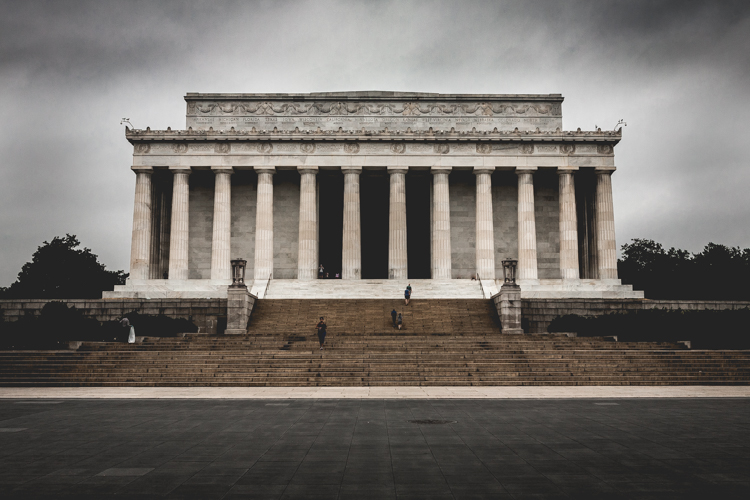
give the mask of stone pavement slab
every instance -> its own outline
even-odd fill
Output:
[[[572,398],[750,398],[750,386],[567,386],[555,387],[545,386],[473,387],[461,386],[439,387],[404,386],[400,387],[64,387],[0,388],[0,399],[10,398],[31,400],[17,402],[21,404],[55,404],[53,398],[62,400],[74,398],[93,399],[103,398],[108,399],[130,398],[145,399],[314,399],[549,399]],[[45,402],[34,402],[37,398],[45,399]]]
[[[599,398],[485,399],[377,399],[291,398],[279,403],[263,399],[55,399],[53,404],[26,404],[11,398],[0,400],[0,426],[19,431],[0,434],[0,498],[118,499],[365,498],[381,499],[538,498],[750,498],[750,398],[610,397],[607,402]]]

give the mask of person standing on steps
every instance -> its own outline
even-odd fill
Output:
[[[399,330],[401,330],[403,325],[403,320],[402,315],[403,314],[399,313],[397,319],[397,326]]]
[[[392,318],[393,327],[396,328],[397,326],[397,316],[398,316],[397,312],[394,307],[390,314]]]
[[[324,277],[324,267],[321,263],[319,266],[318,273],[318,279],[323,279]]]
[[[412,288],[410,284],[408,284],[406,288],[409,291],[410,297],[412,293]]]
[[[128,332],[128,343],[130,344],[135,343],[135,333],[134,328],[127,317],[123,317],[120,322],[121,326]]]
[[[405,290],[404,295],[405,301],[405,305],[408,305],[411,296],[411,292],[410,287],[407,287]]]
[[[325,322],[324,317],[320,317],[320,321],[317,325],[317,333],[320,345],[320,350],[324,350],[323,346],[325,341],[326,334],[326,330],[327,326]]]

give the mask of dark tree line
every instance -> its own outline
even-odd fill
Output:
[[[98,257],[88,248],[79,248],[80,242],[75,235],[66,234],[65,237],[55,237],[49,242],[45,241],[32,256],[32,261],[25,264],[20,272],[16,281],[9,287],[0,289],[0,298],[27,298],[50,299],[83,298],[101,298],[102,291],[113,290],[115,285],[124,284],[128,275],[121,270],[109,272],[104,265],[98,262]]]
[[[750,300],[750,249],[744,249],[711,243],[707,244],[701,252],[693,254],[687,251],[673,248],[666,250],[661,244],[648,239],[633,239],[631,243],[622,245],[622,258],[618,262],[619,277],[624,284],[631,284],[637,290],[644,290],[646,298],[657,299],[730,300]]]

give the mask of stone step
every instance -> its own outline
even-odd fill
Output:
[[[326,279],[307,281],[274,279],[269,282],[264,299],[308,299],[312,297],[320,299],[403,299],[406,286],[411,284],[414,299],[485,299],[479,281],[462,279],[450,280],[394,280],[384,279],[372,280],[368,279],[358,280]]]

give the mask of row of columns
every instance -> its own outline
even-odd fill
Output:
[[[317,167],[298,167],[300,175],[300,202],[298,250],[298,280],[315,280],[318,266]],[[211,280],[231,280],[231,167],[211,169],[216,173],[212,243]],[[451,279],[451,265],[449,175],[451,167],[436,167],[431,170],[433,177],[432,256],[432,279]],[[344,186],[342,261],[342,279],[357,279],[361,278],[360,167],[342,167]],[[137,175],[131,255],[131,279],[148,279],[152,223],[152,167],[133,167]],[[189,168],[172,168],[174,174],[170,234],[169,279],[188,280]],[[389,168],[390,190],[388,265],[390,279],[407,279],[406,167]],[[518,178],[518,280],[538,280],[533,177],[535,169],[520,169],[516,170]],[[598,271],[599,279],[617,279],[615,233],[610,170],[597,170],[595,224]],[[573,169],[558,169],[559,194],[560,269],[563,280],[579,279],[577,216]],[[254,278],[264,280],[273,276],[273,167],[258,167]],[[476,182],[476,267],[479,278],[495,279],[495,254],[493,222],[491,168],[475,168]]]

